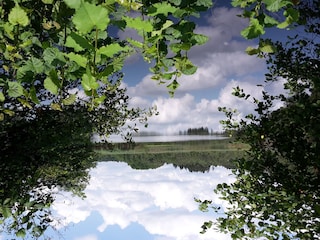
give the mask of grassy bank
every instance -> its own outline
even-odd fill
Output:
[[[99,161],[120,161],[127,162],[132,167],[136,169],[143,169],[156,168],[161,166],[165,163],[171,163],[182,168],[187,168],[191,171],[206,171],[212,166],[220,165],[229,168],[233,168],[234,166],[233,159],[244,156],[247,146],[243,144],[233,142],[229,139],[225,139],[223,140],[206,140],[177,142],[153,143],[133,143],[135,144],[124,143],[114,144],[112,151],[109,146],[105,144],[96,145],[96,151],[99,155]]]

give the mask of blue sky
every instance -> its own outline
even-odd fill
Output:
[[[254,107],[252,103],[241,101],[232,96],[232,88],[238,85],[253,96],[259,99],[262,89],[255,86],[259,84],[263,84],[266,71],[265,61],[254,56],[248,56],[244,50],[249,46],[256,46],[256,42],[243,39],[240,34],[241,30],[247,26],[247,21],[238,17],[241,11],[226,5],[224,1],[217,1],[215,6],[198,20],[196,32],[207,35],[210,39],[206,44],[192,49],[189,55],[194,64],[198,66],[198,70],[193,76],[182,76],[179,80],[180,86],[176,92],[174,98],[170,98],[165,85],[160,85],[151,79],[151,75],[148,71],[148,66],[137,56],[132,57],[125,68],[125,74],[123,86],[127,88],[131,101],[132,106],[148,108],[155,105],[160,114],[149,119],[148,129],[141,128],[142,131],[156,131],[165,134],[174,134],[192,127],[207,127],[216,131],[221,131],[222,127],[218,122],[224,118],[223,114],[218,112],[218,107],[226,107],[237,108],[241,113],[239,118],[252,111]],[[272,30],[268,32],[268,36],[274,36],[280,40],[286,34],[285,30],[280,32]],[[119,38],[136,37],[133,31],[118,32]],[[268,87],[270,91],[282,89],[282,81]]]

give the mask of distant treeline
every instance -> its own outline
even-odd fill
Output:
[[[226,132],[222,132],[214,131],[212,129],[209,131],[208,127],[200,127],[198,128],[188,128],[187,130],[183,131],[179,131],[179,135],[218,135],[227,136],[227,134]]]

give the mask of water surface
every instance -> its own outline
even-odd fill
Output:
[[[135,170],[125,163],[121,162],[99,162],[96,168],[90,170],[91,180],[85,191],[87,197],[83,200],[72,196],[68,193],[59,193],[52,209],[53,209],[57,218],[56,225],[60,231],[48,233],[54,236],[53,239],[59,239],[59,233],[62,239],[75,240],[130,240],[191,240],[204,239],[218,240],[231,239],[226,235],[212,231],[203,235],[199,233],[203,221],[214,220],[217,216],[216,212],[204,213],[198,210],[198,205],[193,198],[212,199],[218,206],[227,207],[212,191],[218,183],[235,181],[231,171],[222,167],[211,168],[209,172],[191,172],[185,169],[176,168],[171,164],[166,164],[159,168],[146,170]]]

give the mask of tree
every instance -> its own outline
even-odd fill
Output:
[[[169,91],[172,95],[178,84],[177,78],[182,74],[193,74],[197,69],[188,58],[187,51],[194,46],[204,44],[207,40],[206,36],[194,33],[195,23],[190,19],[211,7],[212,2],[208,0],[190,0],[186,1],[172,0],[163,1],[101,0],[8,0],[0,2],[0,151],[2,177],[0,179],[0,221],[9,231],[13,230],[19,238],[29,233],[36,237],[42,234],[51,220],[48,208],[54,199],[49,189],[57,187],[80,194],[88,179],[88,168],[94,166],[91,149],[90,139],[93,132],[103,135],[118,133],[128,120],[138,119],[144,122],[152,111],[129,108],[128,103],[129,98],[120,86],[122,75],[121,71],[126,59],[133,54],[139,54],[150,64],[154,79],[167,85]],[[139,38],[118,39],[115,32],[135,29]]]
[[[123,88],[116,91],[109,91],[107,100],[97,108],[90,111],[80,102],[71,106],[65,106],[64,111],[51,110],[49,106],[44,106],[22,111],[16,111],[9,121],[5,120],[0,122],[0,146],[1,156],[0,168],[2,173],[0,179],[0,196],[1,202],[0,209],[1,231],[6,231],[10,233],[15,233],[17,237],[22,237],[28,234],[37,237],[44,233],[53,220],[49,207],[54,200],[54,189],[69,191],[84,198],[83,192],[89,179],[88,170],[95,166],[96,159],[92,149],[92,133],[95,132],[107,134],[116,132],[124,123],[126,119],[141,117],[141,111],[137,109],[128,109],[128,99]],[[18,107],[12,104],[10,108]]]
[[[295,11],[299,12],[299,22],[304,24],[298,27],[305,29],[305,34],[289,38],[286,43],[279,42],[272,44],[274,51],[266,56],[270,72],[266,75],[266,83],[273,81],[285,80],[284,89],[288,94],[272,95],[263,91],[263,100],[252,99],[256,106],[255,113],[247,115],[240,123],[235,122],[233,118],[234,112],[224,108],[220,109],[226,112],[228,119],[224,121],[227,129],[234,132],[239,140],[249,144],[251,148],[246,157],[237,160],[236,181],[231,184],[219,184],[215,191],[220,194],[230,205],[224,216],[218,219],[217,227],[222,231],[230,232],[233,239],[255,239],[262,237],[269,239],[320,239],[320,190],[319,186],[320,180],[320,134],[319,122],[320,118],[319,69],[319,44],[316,40],[320,33],[319,16],[319,0],[313,1],[303,1],[298,4]],[[236,88],[234,95],[247,100],[251,99],[249,95],[245,94],[240,88]],[[282,107],[274,109],[275,102],[282,102]],[[212,221],[203,225],[204,230],[212,226]],[[202,202],[205,207],[209,206],[211,202]],[[271,44],[271,40],[266,40]]]
[[[53,94],[46,99],[51,105],[52,109],[63,109],[64,105],[73,103],[78,98],[64,87],[76,80],[80,80],[82,88],[88,99],[87,108],[91,109],[99,105],[107,97],[98,90],[110,87],[110,78],[123,67],[124,60],[134,53],[139,53],[148,62],[152,64],[151,70],[154,74],[154,79],[166,84],[171,93],[178,86],[177,77],[183,74],[192,74],[197,70],[187,57],[187,51],[194,45],[204,44],[207,40],[205,36],[194,33],[195,23],[189,20],[190,16],[198,16],[200,11],[205,11],[212,5],[211,1],[192,0],[188,1],[122,1],[118,0],[106,1],[39,0],[35,1],[28,0],[18,1],[2,1],[0,5],[1,22],[1,83],[0,87],[1,119],[13,113],[8,106],[11,101],[16,100],[20,102],[23,107],[33,107],[40,103],[37,95],[42,91],[48,91]],[[139,34],[142,40],[138,40],[130,38],[123,40],[118,39],[113,32],[128,29],[133,29]]]

